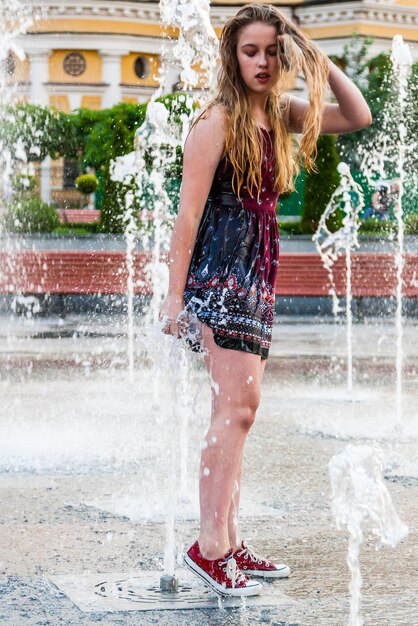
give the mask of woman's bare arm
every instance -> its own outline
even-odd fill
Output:
[[[325,103],[324,107],[321,134],[339,134],[351,132],[367,127],[372,123],[372,117],[366,101],[358,88],[333,62],[329,60],[330,65],[329,82],[332,91],[336,97],[337,103]],[[289,95],[290,102],[289,107],[289,128],[291,132],[299,133],[303,132],[303,126],[310,104],[305,100]]]
[[[187,275],[199,225],[217,166],[223,153],[225,130],[223,113],[221,107],[215,106],[209,110],[207,118],[199,120],[189,134],[185,143],[183,155],[183,171],[181,184],[178,216],[172,234],[169,257],[169,285],[168,296],[173,297],[178,301],[182,301]]]

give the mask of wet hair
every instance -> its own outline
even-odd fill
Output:
[[[295,179],[303,162],[308,171],[313,169],[316,156],[316,143],[321,127],[324,94],[327,84],[329,65],[326,57],[315,44],[311,41],[274,6],[265,4],[248,4],[227,20],[220,37],[220,52],[221,66],[218,74],[216,94],[206,105],[194,121],[192,126],[215,105],[222,105],[226,122],[226,131],[224,152],[233,166],[233,190],[238,196],[245,179],[249,191],[252,195],[255,187],[260,194],[261,184],[262,143],[261,132],[252,116],[245,83],[241,77],[237,55],[237,42],[242,29],[256,21],[275,26],[278,35],[284,35],[284,57],[277,57],[281,70],[279,79],[268,95],[266,109],[274,131],[273,144],[277,164],[273,187],[281,193],[293,191]],[[309,94],[309,108],[297,150],[285,121],[289,113],[289,100],[285,93],[289,86],[294,84],[299,73],[305,76]]]

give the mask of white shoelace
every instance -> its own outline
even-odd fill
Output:
[[[222,568],[225,573],[227,578],[231,580],[232,587],[235,588],[236,584],[244,581],[247,579],[243,573],[237,566],[236,560],[235,560],[232,555],[224,561],[220,561],[218,565],[223,566],[223,565],[227,566]]]
[[[245,559],[249,559],[253,562],[257,563],[261,565],[265,563],[268,567],[271,563],[257,554],[252,546],[248,544],[244,543],[244,549],[237,553],[240,557],[241,556]]]

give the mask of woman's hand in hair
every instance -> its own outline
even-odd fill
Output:
[[[281,34],[277,36],[277,48],[278,62],[283,71],[297,74],[301,70],[302,64],[302,58],[303,54],[302,51],[297,44],[289,34]]]

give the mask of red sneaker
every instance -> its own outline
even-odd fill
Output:
[[[254,548],[244,541],[242,541],[241,548],[238,548],[234,553],[234,557],[236,561],[238,568],[243,571],[246,576],[258,576],[266,578],[284,578],[289,576],[290,570],[288,566],[283,564],[277,565],[268,561],[254,552]]]
[[[185,564],[208,586],[216,593],[225,596],[247,596],[258,595],[262,589],[262,585],[258,582],[252,581],[240,571],[233,556],[232,550],[223,557],[213,560],[204,558],[200,551],[197,540],[187,552],[184,558]]]

